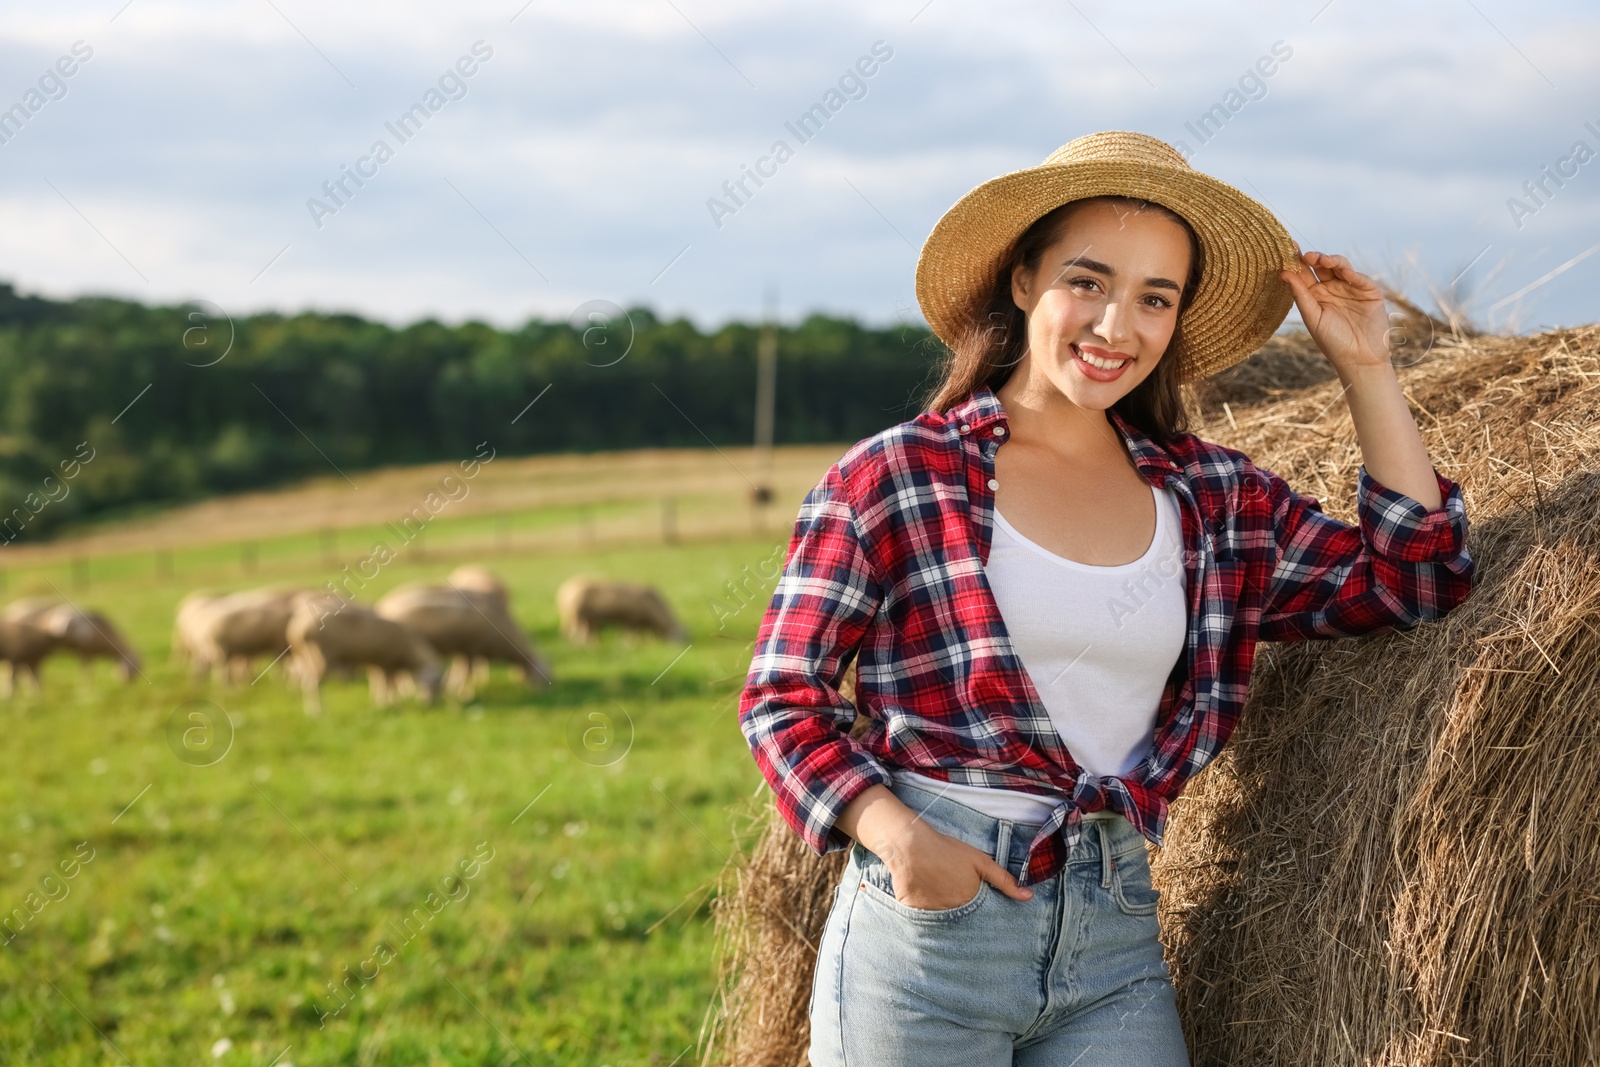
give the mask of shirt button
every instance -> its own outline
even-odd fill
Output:
[[[993,430],[993,434],[998,437],[1004,436],[1006,433],[1006,427],[1002,426],[996,426]]]
[[[966,434],[970,432],[971,427],[967,424],[962,424],[959,429],[960,434]]]
[[[987,485],[990,490],[998,490],[998,480],[992,478],[988,480]]]

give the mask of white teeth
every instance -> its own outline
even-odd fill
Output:
[[[1085,361],[1098,368],[1108,370],[1121,368],[1128,360],[1105,360],[1091,355],[1079,349],[1077,354]]]

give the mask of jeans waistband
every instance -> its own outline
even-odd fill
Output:
[[[934,829],[959,839],[988,854],[1016,877],[1026,868],[1031,843],[1041,828],[1038,823],[1017,823],[1001,820],[918,785],[896,781],[889,787],[896,797],[919,814]],[[1068,863],[1091,861],[1100,862],[1106,850],[1114,860],[1144,850],[1144,837],[1125,819],[1119,815],[1114,818],[1083,820],[1079,840],[1066,859]]]

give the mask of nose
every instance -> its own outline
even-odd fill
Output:
[[[1109,300],[1104,306],[1104,312],[1094,329],[1095,334],[1103,338],[1111,348],[1118,349],[1131,336],[1127,328],[1127,318],[1123,313],[1123,305],[1115,300]]]

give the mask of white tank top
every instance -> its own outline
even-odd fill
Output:
[[[1088,565],[1056,555],[1022,535],[996,510],[994,536],[985,572],[1012,643],[1056,729],[1075,761],[1093,776],[1125,775],[1142,761],[1152,743],[1159,701],[1165,682],[1183,649],[1188,627],[1180,512],[1172,490],[1152,486],[1157,512],[1156,532],[1144,555],[1131,563],[1115,566]],[[1047,798],[1021,792],[947,783],[908,771],[895,771],[896,776],[1009,822],[1044,822],[1055,804]]]

